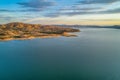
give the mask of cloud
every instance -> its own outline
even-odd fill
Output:
[[[120,1],[116,0],[90,0],[95,2],[92,2],[92,4],[86,4],[88,3],[80,4],[75,4],[71,6],[68,6],[64,8],[60,9],[53,13],[46,14],[45,16],[47,17],[51,17],[66,16],[73,16],[77,15],[92,14],[109,14],[116,13],[120,13],[120,4],[119,6],[120,2]],[[95,3],[99,3],[100,4],[95,4]],[[88,0],[83,0],[86,1]],[[105,3],[107,4],[104,4]]]
[[[104,11],[100,12],[102,13],[108,13],[106,14],[111,13],[120,13],[120,8],[116,9],[115,9]]]
[[[84,4],[93,4],[100,3],[98,4],[103,3],[112,3],[120,0],[82,0],[77,3]]]
[[[16,6],[19,8],[15,8],[16,9],[12,10],[14,8],[5,9],[0,9],[0,12],[11,12],[7,14],[11,14],[13,11],[13,13],[15,12],[16,13],[17,12],[21,14],[22,11],[22,14],[26,13],[33,14],[28,17],[30,17],[38,14],[37,18],[38,17],[42,17],[40,16],[44,17],[42,16],[47,17],[51,17],[66,16],[84,15],[85,14],[107,14],[116,13],[120,13],[120,5],[119,7],[120,1],[118,0],[79,0],[79,3],[77,0],[76,3],[70,3],[70,5],[65,4],[64,6],[63,3],[63,2],[58,4],[56,7],[55,5],[57,1],[55,2],[55,0],[27,0],[27,1],[16,3],[21,7]],[[51,7],[52,7],[51,9],[47,9]],[[34,12],[39,12],[37,13]],[[45,13],[44,11],[45,9]]]
[[[8,22],[12,20],[13,20],[14,17],[10,16],[0,15],[0,23],[6,23],[6,20]]]
[[[44,0],[29,0],[26,2],[21,2],[15,3],[20,6],[22,7],[19,7],[19,8],[15,10],[16,9],[12,10],[11,8],[9,9],[0,9],[0,12],[39,12],[47,9],[55,5],[56,3],[52,1]]]
[[[34,11],[39,11],[44,10],[49,7],[52,6],[56,5],[55,4],[55,2],[44,0],[31,0],[28,2],[21,2],[16,4],[18,4],[25,8],[27,8],[27,10]]]
[[[41,10],[33,9],[21,10],[12,10],[4,9],[0,9],[0,12],[39,12]]]
[[[79,15],[92,14],[107,14],[120,13],[120,8],[118,9],[108,10],[104,11],[100,11],[98,12],[90,10],[88,11],[83,11],[85,10],[81,11],[83,10],[79,11],[71,11],[73,10],[70,11],[62,12],[50,13],[44,16],[49,17],[53,17],[66,16],[72,16]]]
[[[11,12],[13,10],[1,9],[0,8],[0,12]]]

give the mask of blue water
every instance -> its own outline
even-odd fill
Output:
[[[82,28],[80,33],[77,33],[79,37],[68,37],[70,38],[64,37],[57,38],[43,39],[23,40],[14,40],[12,41],[0,42],[0,80],[120,80],[120,30],[118,29],[108,29],[86,28]]]

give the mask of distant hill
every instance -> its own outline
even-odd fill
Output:
[[[57,35],[65,36],[65,33],[68,32],[79,32],[79,29],[67,28],[55,26],[46,25],[36,24],[30,24],[18,22],[12,22],[14,23],[2,24],[0,26],[0,40],[4,40],[15,39],[23,39],[37,37],[52,36],[59,36]]]
[[[69,28],[107,28],[120,29],[120,25],[116,25],[108,26],[101,26],[97,25],[99,26],[95,25],[56,25],[54,26],[59,26]]]

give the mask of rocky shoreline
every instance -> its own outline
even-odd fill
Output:
[[[68,33],[75,32],[79,32],[81,31],[77,29],[67,28],[56,26],[45,25],[35,24],[29,24],[17,22],[13,22],[13,23],[4,24],[0,25],[0,40],[4,41],[5,40],[15,40],[13,39],[17,40],[15,39],[20,40],[28,39],[39,38],[47,38],[58,37],[63,36],[68,37],[75,36],[77,35],[71,34]]]

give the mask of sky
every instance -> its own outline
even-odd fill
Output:
[[[120,0],[0,0],[0,24],[3,24],[13,22],[22,22],[29,23],[46,24],[59,24],[76,25],[120,25]]]

